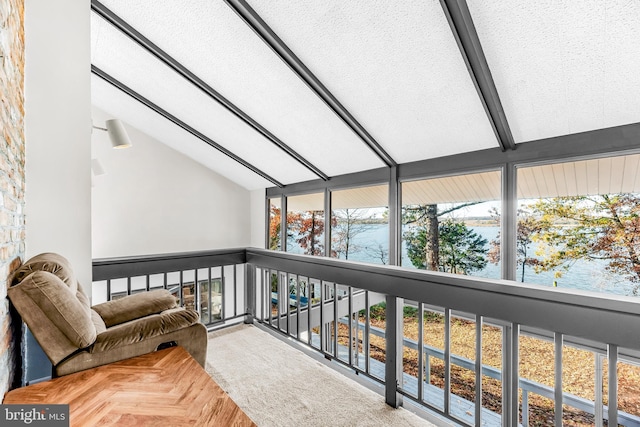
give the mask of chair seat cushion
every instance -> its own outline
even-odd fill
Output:
[[[91,353],[97,353],[107,351],[114,348],[128,345],[191,326],[199,321],[199,316],[197,312],[193,310],[181,308],[173,308],[162,312],[158,314],[151,315],[114,326],[99,334],[90,350]]]
[[[189,327],[181,329],[167,334],[158,336],[128,345],[97,353],[91,353],[88,348],[84,351],[80,351],[67,358],[54,367],[55,373],[58,376],[67,375],[76,372],[115,362],[155,351],[160,344],[167,342],[174,342],[183,347],[197,360],[200,365],[204,367],[206,357],[207,341],[207,328],[201,323],[197,323]]]

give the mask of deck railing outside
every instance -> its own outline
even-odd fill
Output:
[[[212,327],[237,319],[254,320],[291,337],[385,386],[387,404],[398,407],[404,397],[462,425],[528,425],[533,410],[532,399],[546,399],[552,408],[545,422],[560,426],[581,411],[589,415],[591,424],[640,426],[640,414],[618,410],[618,373],[622,367],[639,362],[640,338],[636,331],[640,320],[640,304],[631,298],[560,290],[524,284],[357,263],[339,260],[248,248],[193,253],[94,261],[94,299],[162,287],[176,290],[176,296],[186,305],[191,304],[203,315],[203,322]],[[588,399],[569,392],[563,384],[571,350],[593,354],[593,397]],[[521,353],[521,344],[526,341],[551,348],[551,357],[537,361],[553,370],[553,384],[545,384],[520,376],[521,360],[529,356]],[[487,353],[495,353],[496,346],[500,355],[499,360],[488,360]],[[468,334],[463,348],[453,337]],[[214,300],[222,307],[215,310]]]

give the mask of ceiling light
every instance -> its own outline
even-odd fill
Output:
[[[99,127],[94,125],[93,128],[105,131],[107,131],[113,147],[118,149],[131,147],[132,145],[123,123],[117,119],[112,119],[105,122],[105,128]]]

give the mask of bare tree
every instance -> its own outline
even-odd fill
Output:
[[[377,247],[373,248],[367,248],[367,253],[374,258],[381,261],[379,262],[383,265],[388,264],[389,260],[389,252],[387,248],[382,244],[378,243]]]
[[[368,209],[337,209],[332,212],[335,219],[335,224],[332,230],[332,238],[333,250],[338,258],[344,257],[347,261],[350,255],[361,251],[364,249],[355,243],[356,236],[371,229],[371,224],[366,222]]]

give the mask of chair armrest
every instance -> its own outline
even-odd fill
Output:
[[[103,320],[107,328],[116,325],[147,316],[152,314],[156,314],[168,309],[176,307],[176,299],[168,290],[157,290],[130,295],[120,299],[110,301],[93,306],[93,310],[97,312]]]
[[[97,335],[96,341],[91,348],[91,353],[98,353],[110,350],[116,348],[122,348],[122,352],[126,352],[129,345],[149,339],[184,329],[198,323],[199,319],[198,313],[192,310],[179,307],[172,309],[166,310],[160,313],[147,316],[121,324],[115,326]],[[132,354],[130,358],[137,354]]]

